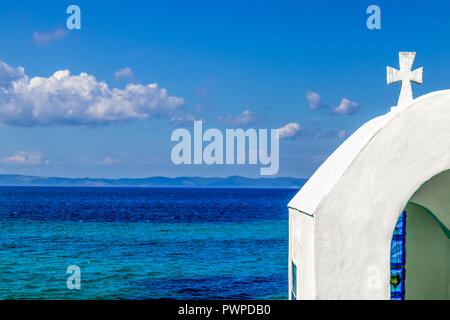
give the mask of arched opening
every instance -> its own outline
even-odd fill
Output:
[[[449,231],[450,211],[450,169],[435,176],[420,187],[411,198],[400,216],[393,233],[391,245],[391,278],[390,282],[391,294],[391,299],[395,300],[410,299],[450,299],[450,235]]]

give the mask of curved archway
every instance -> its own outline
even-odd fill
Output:
[[[450,235],[449,231],[450,209],[450,169],[435,176],[426,182],[416,191],[408,202],[398,220],[392,236],[391,247],[391,275],[390,279],[391,299],[450,299]]]

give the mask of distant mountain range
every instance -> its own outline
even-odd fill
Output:
[[[237,176],[233,176],[225,178],[182,177],[172,178],[164,177],[132,178],[111,179],[83,178],[37,177],[39,176],[30,176],[11,174],[2,174],[0,177],[0,186],[86,186],[109,187],[204,187],[227,188],[299,188],[304,185],[307,179],[281,177],[277,178],[249,178]]]

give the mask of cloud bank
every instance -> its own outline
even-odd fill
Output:
[[[99,81],[92,75],[85,73],[77,75],[71,75],[69,70],[59,70],[49,77],[28,77],[22,67],[14,68],[0,61],[0,123],[13,126],[97,126],[128,122],[143,119],[149,119],[175,113],[184,105],[184,99],[168,95],[166,89],[159,89],[156,83],[146,85],[136,84],[129,84],[123,89],[111,88],[103,81]]]

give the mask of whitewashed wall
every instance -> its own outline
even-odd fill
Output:
[[[303,297],[321,299],[389,299],[390,295],[389,281],[390,275],[390,246],[393,230],[398,218],[408,201],[420,186],[435,175],[450,169],[450,90],[430,94],[417,99],[406,109],[392,117],[369,141],[344,172],[337,182],[323,198],[314,213],[313,223],[314,237],[308,236],[311,232],[308,216],[290,208],[290,257],[298,260],[297,266],[299,270],[309,264],[313,266],[314,271],[304,275],[315,279],[303,279],[299,276],[298,289],[305,293]],[[309,252],[314,252],[314,258],[310,257]]]

